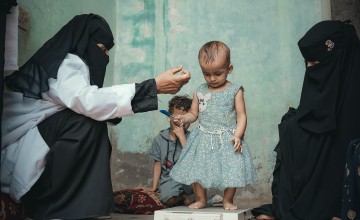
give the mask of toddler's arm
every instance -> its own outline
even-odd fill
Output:
[[[194,92],[193,96],[192,103],[191,107],[187,113],[182,115],[176,116],[173,121],[174,121],[175,125],[179,126],[183,126],[185,124],[190,124],[196,121],[198,117],[199,108],[199,104],[196,92]]]
[[[234,142],[234,148],[235,152],[239,151],[243,152],[242,151],[241,139],[243,139],[247,123],[247,119],[245,103],[243,93],[244,92],[240,89],[235,97],[235,109],[236,113],[237,121],[236,131],[234,137],[230,140]]]

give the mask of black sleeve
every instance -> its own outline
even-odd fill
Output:
[[[16,0],[2,0],[0,4],[0,9],[1,13],[4,13],[9,14],[11,9],[13,6],[17,6],[18,5]]]
[[[141,112],[145,112],[158,109],[158,103],[157,94],[156,83],[155,79],[151,79],[144,81],[141,83],[136,83],[135,86],[135,95],[131,102],[133,112],[136,113]]]
[[[111,124],[111,125],[115,125],[119,124],[122,120],[122,118],[116,118],[107,120],[105,121]]]

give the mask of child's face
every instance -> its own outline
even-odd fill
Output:
[[[228,74],[232,71],[233,67],[232,65],[227,63],[225,59],[216,59],[213,63],[208,63],[200,62],[200,66],[202,70],[204,78],[210,88],[218,88],[222,86],[227,82],[227,78]]]
[[[181,115],[183,115],[187,113],[187,111],[181,109],[175,108],[174,108],[171,113],[174,117]],[[177,126],[172,122],[174,121],[170,120],[170,126],[171,128],[175,126]],[[184,126],[184,130],[188,129],[190,125],[191,124],[185,124]]]

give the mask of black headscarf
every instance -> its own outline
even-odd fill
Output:
[[[302,92],[300,102],[298,116],[298,122],[301,127],[309,131],[316,133],[322,133],[336,129],[337,125],[337,117],[341,114],[343,106],[342,104],[347,91],[346,87],[351,82],[351,78],[356,74],[360,74],[359,64],[360,58],[358,53],[359,49],[359,42],[354,27],[347,22],[337,21],[322,21],[313,26],[299,41],[298,45],[305,61],[319,61],[320,63],[306,69]]]
[[[108,56],[96,44],[101,43],[109,50],[113,47],[114,43],[113,35],[109,26],[105,20],[101,16],[93,14],[85,14],[81,15],[77,15],[64,26],[36,52],[25,64],[12,74],[5,79],[7,87],[14,91],[22,92],[27,97],[41,99],[41,93],[49,90],[48,79],[53,78],[57,78],[57,73],[60,65],[68,53],[76,54],[84,60],[89,67],[91,85],[96,85],[102,88],[105,75],[106,67],[109,61]]]

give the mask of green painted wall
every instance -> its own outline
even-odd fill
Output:
[[[278,140],[277,125],[289,106],[297,107],[301,90],[304,70],[304,64],[296,43],[312,25],[321,20],[330,18],[330,0],[273,0],[269,1],[259,0],[121,0],[63,0],[59,1],[47,0],[19,0],[18,3],[28,11],[30,16],[30,29],[26,32],[20,30],[20,64],[22,64],[49,38],[64,24],[75,15],[90,12],[100,14],[108,21],[116,37],[115,48],[110,53],[111,59],[106,80],[106,85],[139,82],[153,77],[167,69],[181,64],[192,73],[192,79],[179,93],[192,95],[195,88],[204,81],[197,60],[198,49],[206,42],[212,40],[223,40],[231,49],[231,59],[235,69],[229,77],[230,81],[241,83],[245,88],[245,96],[248,118],[246,138],[251,148],[260,177],[260,187],[267,187],[270,182],[274,159],[273,150]],[[162,129],[168,126],[168,121],[157,111],[125,117],[119,126],[111,128],[111,137],[116,150],[125,153],[145,153],[149,148],[154,137]],[[159,95],[159,109],[166,109],[170,95]]]
[[[277,126],[282,116],[287,110],[289,106],[298,106],[304,70],[304,63],[297,46],[298,41],[308,28],[317,22],[330,16],[329,2],[316,0],[296,1],[275,0],[271,1],[254,0],[250,1],[241,0],[228,0],[168,1],[164,0],[150,1],[141,1],[126,0],[116,2],[116,16],[117,44],[115,58],[115,82],[138,82],[144,79],[152,77],[166,69],[181,64],[192,73],[192,79],[179,93],[192,95],[197,85],[204,82],[197,60],[197,54],[200,47],[206,42],[212,40],[220,40],[226,42],[231,50],[231,59],[234,66],[234,70],[229,79],[242,84],[246,89],[245,95],[248,117],[248,124],[246,132],[246,138],[249,143],[259,171],[260,182],[269,182],[274,162],[273,150],[278,140]],[[118,150],[128,152],[146,152],[150,146],[153,137],[169,124],[161,114],[156,111],[140,114],[123,120],[122,125],[115,128],[115,133]],[[166,109],[170,95],[160,95],[160,109]]]
[[[91,13],[99,14],[106,19],[111,27],[115,27],[116,21],[115,19],[116,11],[114,10],[115,0],[106,0],[106,4],[99,0],[62,0],[58,1],[50,0],[17,0],[18,4],[28,12],[30,20],[29,30],[25,31],[19,28],[19,65],[24,64],[44,43],[56,33],[59,29],[76,15],[80,14]],[[111,62],[108,68],[111,73],[113,70],[113,62]],[[115,51],[114,50],[110,51],[112,57]],[[115,32],[115,28],[113,28],[113,32]],[[108,78],[105,82],[109,82]]]

